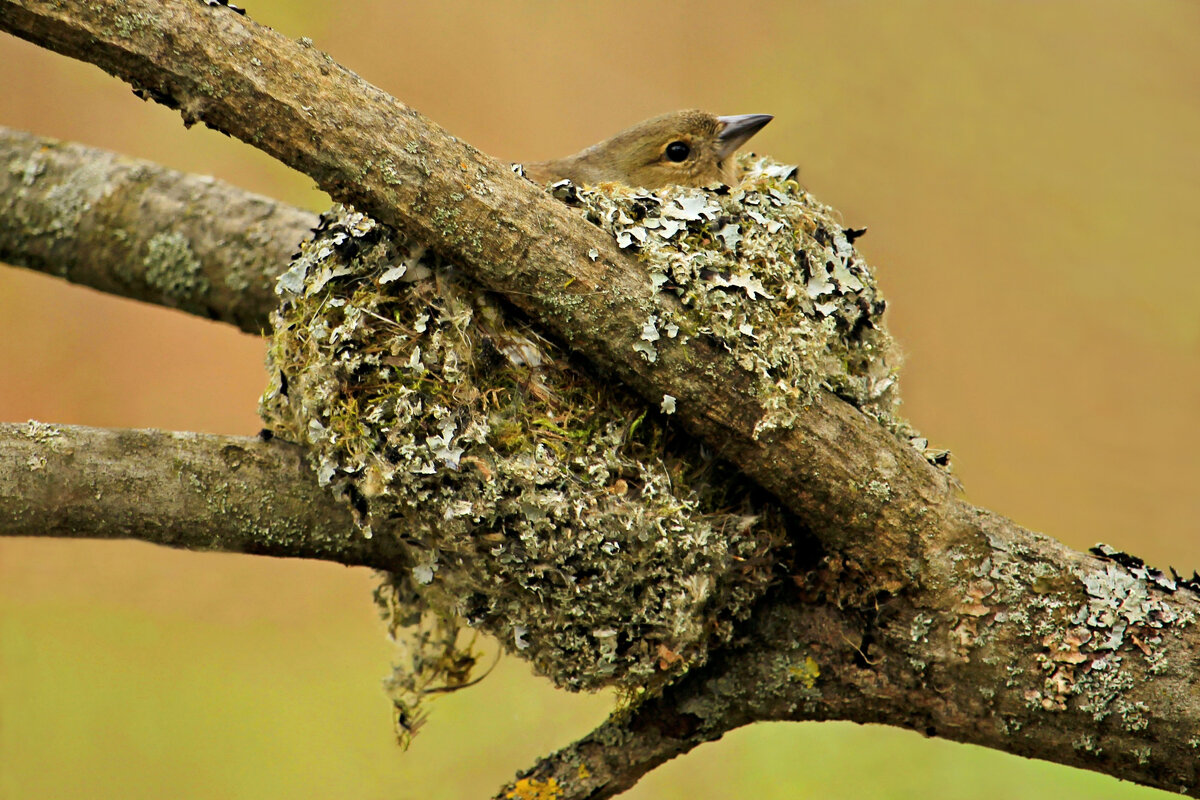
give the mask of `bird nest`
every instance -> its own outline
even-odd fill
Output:
[[[561,686],[576,689],[613,685],[632,691],[657,688],[707,658],[776,578],[779,550],[797,538],[798,523],[673,423],[671,397],[649,406],[541,335],[446,261],[413,240],[346,207],[330,210],[280,280],[269,360],[271,383],[261,402],[262,417],[279,436],[305,444],[320,481],[348,502],[363,536],[390,536],[401,554],[379,593],[412,660],[392,680],[402,724],[424,692],[465,682],[474,658],[458,641],[460,621],[487,632]],[[879,319],[884,307],[871,273],[832,210],[818,203],[791,178],[795,169],[744,156],[745,181],[736,189],[667,188],[652,192],[611,185],[583,189],[562,181],[550,189],[644,261],[648,279],[669,302],[641,325],[639,351],[652,362],[660,349],[702,337],[720,342],[756,380],[765,409],[759,429],[786,426],[817,390],[832,390],[904,437],[913,435],[897,415],[896,355]]]

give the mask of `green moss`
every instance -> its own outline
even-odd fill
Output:
[[[794,534],[795,522],[674,425],[669,417],[580,365],[425,248],[347,208],[332,210],[281,280],[269,359],[273,380],[260,405],[265,422],[281,436],[307,445],[318,478],[350,503],[363,536],[388,536],[402,552],[379,596],[411,656],[392,684],[403,728],[420,723],[419,698],[432,685],[456,685],[469,673],[456,618],[489,632],[560,685],[574,689],[612,685],[639,697],[707,659],[774,579],[779,550]],[[753,376],[752,389],[769,411],[758,429],[786,426],[820,386],[835,391],[904,436],[910,432],[897,415],[896,358],[879,318],[884,306],[869,272],[832,214],[789,178],[790,171],[766,160],[747,160],[747,183],[731,192],[674,188],[651,194],[617,187],[553,190],[640,255],[664,302],[639,331],[647,354],[701,336],[718,342]],[[453,230],[456,212],[443,208],[434,222]]]

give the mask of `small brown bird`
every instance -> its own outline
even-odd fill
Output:
[[[667,114],[644,121],[574,155],[561,159],[525,164],[527,177],[542,184],[566,178],[577,184],[594,184],[612,182],[651,189],[669,185],[706,186],[718,183],[733,185],[739,180],[732,156],[742,144],[774,118],[770,115],[758,114],[719,116],[697,110],[686,110]]]

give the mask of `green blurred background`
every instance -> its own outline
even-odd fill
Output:
[[[1192,2],[701,3],[245,2],[254,19],[315,45],[481,149],[509,161],[564,155],[648,116],[680,107],[777,115],[752,148],[800,165],[804,184],[870,234],[860,243],[890,299],[890,325],[908,354],[904,385],[907,415],[938,445],[951,447],[969,498],[1081,548],[1102,540],[1182,571],[1200,565],[1200,311],[1200,6]],[[325,564],[174,552],[133,543],[4,540],[0,542],[0,798],[462,798],[490,796],[514,771],[600,722],[612,697],[562,694],[510,657],[482,685],[435,702],[430,722],[407,754],[395,747],[382,689],[392,653],[370,598],[372,574]],[[5,266],[0,269],[0,419],[252,434],[262,377],[263,342],[181,314],[123,301]],[[1133,798],[1156,793],[1090,774],[885,729],[828,725],[757,725],[661,767],[627,796],[634,798]],[[316,209],[328,203],[309,181],[218,133],[183,129],[177,114],[135,98],[128,87],[96,70],[0,35],[0,123],[156,160]]]

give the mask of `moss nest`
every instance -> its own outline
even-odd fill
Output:
[[[457,619],[492,634],[561,686],[577,689],[614,685],[627,690],[654,689],[708,658],[773,581],[780,548],[796,537],[797,523],[673,424],[669,397],[652,407],[582,365],[431,251],[347,207],[330,210],[278,283],[280,298],[268,360],[272,380],[261,402],[262,418],[280,436],[306,445],[319,479],[350,504],[363,536],[392,536],[402,554],[381,592],[397,626],[411,626],[412,669],[393,681],[402,710],[433,681],[463,683],[471,660],[457,651]],[[757,380],[769,412],[759,429],[786,425],[819,387],[830,388],[905,437],[914,435],[898,417],[895,350],[879,319],[884,307],[870,270],[854,251],[851,232],[792,179],[794,168],[743,156],[744,182],[738,188],[637,190],[612,185],[584,188],[558,182],[549,189],[638,254],[665,303],[642,327],[640,351],[652,361],[661,346],[684,346],[692,336],[720,341]]]

